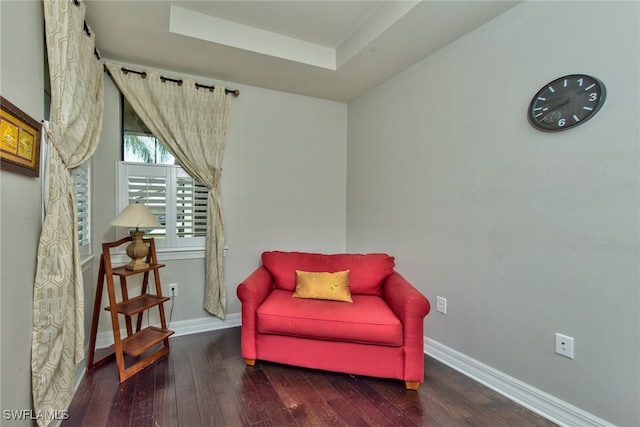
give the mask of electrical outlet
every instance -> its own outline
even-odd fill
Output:
[[[174,297],[178,296],[178,291],[177,289],[178,285],[177,283],[173,283],[168,285],[169,287],[169,295],[170,297]]]
[[[556,333],[555,336],[555,353],[568,358],[574,359],[574,338],[562,334]]]
[[[445,298],[438,296],[437,297],[436,311],[441,313],[446,314],[447,310],[447,302],[446,298]]]

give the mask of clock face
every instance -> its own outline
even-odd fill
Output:
[[[530,123],[538,129],[546,131],[558,131],[568,129],[583,123],[595,115],[605,101],[606,92],[604,84],[594,77],[579,74],[563,76],[543,86],[533,98],[530,104],[528,114]]]

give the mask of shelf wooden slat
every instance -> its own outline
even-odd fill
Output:
[[[174,331],[151,326],[140,331],[133,335],[122,340],[122,346],[123,352],[136,358],[155,345],[160,343],[170,336],[174,334]]]
[[[126,277],[150,271],[156,270],[166,266],[163,264],[150,264],[148,268],[137,270],[129,270],[124,266],[117,267],[112,269],[112,274],[117,276]]]
[[[161,297],[149,294],[143,294],[123,302],[117,304],[116,308],[119,313],[129,316],[131,316],[170,300],[170,297]],[[108,306],[104,309],[108,311],[112,308]]]

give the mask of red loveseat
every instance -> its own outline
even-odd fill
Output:
[[[273,251],[262,253],[262,265],[238,286],[237,293],[242,305],[241,351],[247,365],[253,365],[257,359],[304,367],[369,376],[405,380],[406,388],[417,390],[424,379],[423,320],[430,310],[429,301],[394,269],[394,258],[385,254],[323,254]],[[317,299],[291,298],[296,288],[296,270],[311,272],[336,272],[348,270],[352,303]]]

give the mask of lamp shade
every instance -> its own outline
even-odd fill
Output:
[[[121,213],[115,217],[110,224],[115,226],[143,228],[156,227],[160,227],[161,225],[157,219],[148,209],[144,204],[136,203],[130,203]]]

